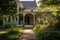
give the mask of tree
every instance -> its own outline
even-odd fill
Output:
[[[16,0],[0,0],[0,17],[4,16],[5,15],[12,15],[12,16],[17,13],[17,5],[15,1]]]
[[[47,5],[59,5],[60,4],[60,0],[41,0],[41,3]]]
[[[0,0],[0,18],[4,18],[5,16],[5,18],[10,16],[10,19],[12,20],[10,20],[12,23],[14,15],[17,13],[17,5],[15,0]]]
[[[59,28],[60,30],[60,0],[41,0],[40,3],[41,1],[40,9],[42,6],[44,10],[44,8],[48,8],[54,11],[52,11],[52,12],[56,18],[57,22],[58,23],[55,23],[54,27],[55,25],[56,29],[60,31]],[[53,21],[54,21],[54,20],[53,19]]]

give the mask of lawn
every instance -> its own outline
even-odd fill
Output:
[[[13,27],[15,28],[11,28],[6,30],[0,30],[0,40],[16,40],[21,36],[23,32],[23,28],[21,27]]]

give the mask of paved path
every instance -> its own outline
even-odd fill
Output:
[[[24,29],[23,34],[19,39],[20,40],[37,40],[36,36],[33,30],[31,29]]]

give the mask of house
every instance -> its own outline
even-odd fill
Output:
[[[21,26],[23,23],[26,27],[27,26],[33,27],[33,26],[35,23],[35,15],[38,11],[37,7],[36,0],[32,1],[22,1],[16,0],[17,6],[17,12],[18,10],[17,15],[19,15],[15,18],[14,18],[13,22],[17,25],[15,26]],[[9,18],[4,18],[3,20],[3,24],[8,23],[6,22],[10,22],[10,18],[8,17]]]
[[[37,4],[36,0],[32,1],[22,1],[16,0],[17,6],[17,17],[14,18],[13,22],[14,24],[15,22],[16,26],[22,26],[22,24],[26,27],[33,27],[35,25],[36,21],[36,20],[38,17],[37,16],[40,12],[38,8],[36,7],[38,7]],[[11,19],[9,17],[4,19],[3,20],[3,25],[8,22],[10,22]],[[37,18],[36,19],[36,17],[37,17]],[[38,20],[39,20],[39,19],[38,18]]]

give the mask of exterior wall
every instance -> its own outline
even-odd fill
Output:
[[[11,23],[11,17],[10,20],[8,16],[8,18],[4,18],[3,21],[3,25],[10,22],[9,21],[9,19]],[[18,18],[16,18],[18,17],[14,18],[13,23],[16,23],[14,24],[18,25]]]
[[[34,12],[38,11],[38,9],[33,7],[29,8],[26,8],[22,11],[25,12]]]

